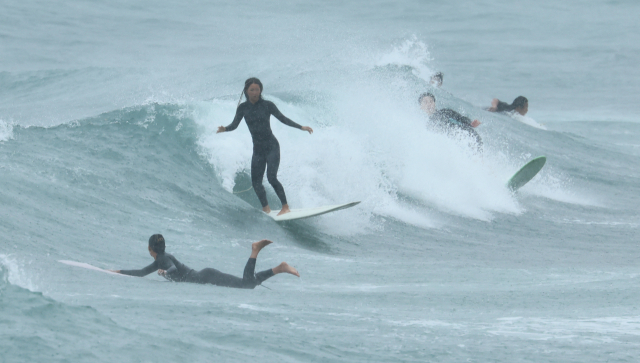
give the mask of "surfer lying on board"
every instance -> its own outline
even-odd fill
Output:
[[[267,169],[267,179],[274,189],[283,206],[278,215],[290,212],[283,186],[278,180],[277,176],[280,160],[280,146],[270,127],[270,115],[274,116],[280,121],[286,125],[313,133],[312,127],[301,126],[283,115],[278,109],[273,102],[262,99],[261,94],[263,86],[258,78],[250,78],[245,81],[243,93],[247,100],[238,105],[235,117],[230,125],[218,127],[217,133],[236,130],[240,122],[244,118],[252,137],[253,143],[253,153],[251,165],[251,173],[252,185],[261,203],[265,213],[271,212],[267,199],[266,192],[262,184],[265,168]]]
[[[528,101],[526,97],[522,96],[518,96],[518,97],[514,99],[513,103],[510,105],[497,99],[497,98],[492,100],[492,106],[486,110],[492,112],[509,112],[514,111],[523,116],[528,112]]]
[[[252,289],[274,275],[281,273],[287,273],[300,277],[298,271],[293,267],[284,262],[274,268],[255,273],[256,258],[261,249],[272,243],[270,240],[263,240],[253,243],[250,257],[245,267],[243,277],[241,278],[221,272],[212,268],[206,268],[197,272],[181,263],[172,255],[165,252],[165,240],[161,234],[154,234],[149,238],[148,249],[150,254],[155,260],[152,264],[140,270],[110,270],[113,272],[140,277],[145,276],[155,271],[160,275],[172,281],[179,282],[186,282],[206,284],[236,288]]]
[[[456,129],[461,130],[475,139],[476,143],[476,147],[479,152],[482,152],[482,140],[474,128],[482,124],[477,120],[470,121],[472,120],[450,109],[444,109],[436,110],[435,104],[436,106],[435,96],[430,93],[424,93],[419,96],[419,102],[421,109],[427,113],[432,121],[434,121],[447,132]]]

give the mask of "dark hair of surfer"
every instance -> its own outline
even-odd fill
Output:
[[[528,102],[527,98],[523,96],[518,96],[518,97],[514,99],[513,103],[511,105],[512,110],[514,110],[517,108],[521,108],[525,106]]]
[[[160,234],[153,234],[149,239],[149,248],[153,251],[158,254],[161,254],[165,252],[165,242],[164,237]]]
[[[429,93],[424,93],[419,96],[418,102],[421,103],[421,102],[424,98],[428,97],[432,98],[434,102],[436,101],[435,96],[433,94]]]
[[[263,89],[263,85],[259,79],[255,77],[251,77],[245,81],[245,84],[242,92],[241,93],[238,105],[241,103],[242,98],[243,94],[248,101],[249,98],[247,92],[248,88],[253,84],[257,84],[260,88],[262,94]],[[262,99],[262,97],[260,94],[260,99]]]

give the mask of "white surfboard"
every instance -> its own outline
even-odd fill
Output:
[[[130,276],[117,273],[103,269],[94,266],[87,263],[78,262],[66,260],[59,260],[58,262],[68,265],[88,269],[105,273],[114,275],[132,277]]]
[[[284,214],[280,216],[276,215],[281,211],[272,211],[268,215],[276,221],[278,222],[294,220],[308,218],[332,212],[352,207],[360,203],[360,201],[338,205],[324,206],[314,208],[302,209],[291,209],[291,212]]]

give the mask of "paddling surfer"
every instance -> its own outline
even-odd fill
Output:
[[[127,275],[140,277],[145,276],[155,271],[160,275],[172,281],[179,282],[187,282],[213,285],[236,288],[252,289],[276,274],[283,273],[287,273],[300,277],[298,271],[293,267],[284,262],[274,268],[255,273],[255,268],[257,256],[261,249],[272,243],[270,240],[263,240],[253,243],[250,257],[245,267],[243,277],[241,278],[221,272],[212,268],[206,268],[200,271],[196,271],[179,262],[174,256],[165,252],[165,242],[164,237],[160,234],[154,234],[149,239],[148,246],[149,254],[154,258],[154,262],[143,269],[137,270],[110,270],[114,272]]]
[[[217,133],[232,131],[238,127],[240,121],[244,118],[252,137],[253,143],[253,152],[251,166],[251,173],[252,185],[265,213],[271,213],[265,190],[262,184],[263,177],[266,169],[268,181],[274,189],[282,204],[282,209],[278,215],[290,212],[283,186],[278,180],[277,176],[280,160],[280,146],[270,127],[270,116],[272,115],[286,125],[313,133],[313,128],[306,126],[302,126],[289,119],[280,112],[273,102],[265,100],[261,97],[263,86],[258,78],[250,78],[245,81],[243,93],[247,100],[238,105],[235,117],[230,125],[218,127]]]
[[[515,98],[511,105],[510,105],[505,102],[503,102],[496,98],[492,100],[492,106],[486,110],[493,112],[510,112],[514,111],[523,116],[528,112],[528,99],[523,96],[519,96]]]

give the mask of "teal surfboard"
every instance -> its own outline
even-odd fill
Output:
[[[546,162],[546,156],[540,156],[535,158],[527,163],[510,178],[507,183],[507,186],[510,190],[515,191],[522,187],[538,174],[538,172],[542,169]]]

